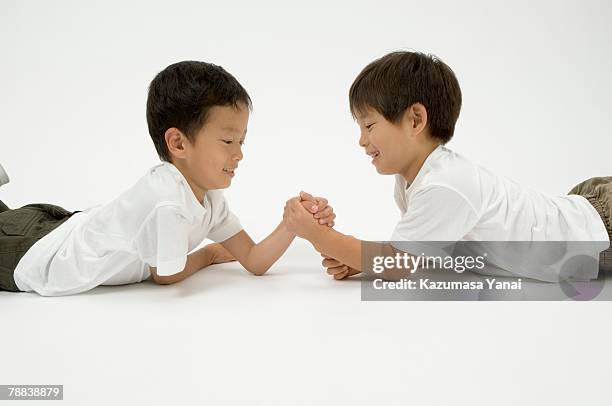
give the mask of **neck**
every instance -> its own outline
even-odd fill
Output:
[[[193,180],[186,176],[185,177],[190,187],[196,198],[200,204],[203,204],[204,198],[207,191],[207,190],[204,189],[199,187]]]
[[[188,175],[189,171],[188,171],[183,163],[178,160],[172,164],[179,170],[186,180],[191,190],[200,204],[203,204],[204,198],[207,190],[201,187]]]
[[[428,156],[441,144],[438,142],[431,142],[426,145],[412,162],[400,173],[404,178],[409,185],[413,182]]]

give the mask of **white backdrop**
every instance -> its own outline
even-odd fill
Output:
[[[2,125],[0,159],[12,179],[2,190],[2,199],[12,207],[34,202],[51,202],[76,210],[110,201],[158,162],[146,125],[145,110],[147,86],[156,73],[173,62],[188,59],[210,61],[224,66],[247,88],[254,102],[244,159],[227,194],[231,206],[255,240],[263,238],[280,220],[285,200],[301,189],[328,197],[338,216],[337,229],[367,239],[388,239],[399,214],[392,200],[392,177],[378,175],[358,144],[358,130],[349,113],[347,92],[355,76],[369,61],[395,49],[412,49],[435,54],[453,68],[461,84],[464,101],[455,136],[448,147],[501,174],[550,194],[565,193],[576,183],[591,176],[611,175],[612,72],[612,6],[606,2],[563,1],[498,3],[490,2],[313,2],[291,5],[286,2],[128,2],[2,1],[0,16],[0,46],[2,50],[0,106]]]
[[[0,189],[0,199],[13,207],[35,202],[50,202],[75,210],[109,202],[159,162],[146,128],[145,105],[148,82],[166,65],[190,58],[224,65],[248,89],[254,103],[243,160],[226,197],[252,238],[260,241],[280,221],[285,200],[302,189],[328,197],[337,213],[337,229],[365,239],[388,239],[399,213],[392,200],[392,178],[379,176],[358,146],[358,132],[348,110],[348,86],[369,61],[397,48],[434,53],[453,68],[462,87],[464,103],[451,148],[496,172],[550,194],[565,193],[576,183],[591,176],[612,175],[610,128],[612,124],[612,3],[602,1],[328,2],[140,2],[0,1],[0,159],[12,181]],[[237,264],[220,265],[176,285],[162,287],[147,283],[118,287],[102,287],[71,297],[43,298],[33,294],[0,293],[0,384],[65,384],[65,404],[106,404],[120,400],[137,404],[350,404],[419,405],[610,404],[607,389],[612,354],[606,347],[612,338],[609,302],[571,303],[487,303],[360,302],[358,280],[336,282],[324,276],[317,256],[307,244],[298,242],[264,278],[249,277]]]

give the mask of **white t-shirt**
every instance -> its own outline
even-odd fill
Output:
[[[164,162],[153,167],[133,186],[108,204],[95,206],[74,215],[34,244],[19,261],[14,273],[16,285],[21,291],[34,291],[45,296],[69,295],[89,290],[99,285],[116,285],[140,282],[150,277],[149,266],[157,267],[157,273],[161,276],[172,275],[184,269],[188,253],[195,248],[206,238],[219,242],[226,240],[242,230],[239,219],[230,211],[221,190],[209,190],[202,203],[198,201],[181,172],[172,163]]]
[[[489,263],[499,266],[498,271],[491,273],[503,275],[513,274],[549,281],[559,281],[559,269],[552,264],[560,265],[567,256],[581,254],[574,250],[587,248],[593,252],[581,252],[597,259],[600,251],[607,249],[611,243],[602,219],[586,198],[577,195],[549,196],[522,186],[509,179],[494,174],[440,144],[428,157],[412,183],[408,185],[403,176],[397,174],[394,197],[402,215],[392,234],[391,241],[423,242],[434,241],[475,241],[480,242],[503,241],[517,241],[602,242],[597,244],[574,244],[572,252],[558,253],[557,258],[550,259],[551,249],[547,254],[546,264],[540,264],[537,268],[516,266],[496,257],[496,252],[489,253]],[[596,269],[595,274],[581,275],[587,278],[597,278]],[[507,250],[508,246],[488,244],[495,247]],[[422,252],[409,252],[415,256]],[[472,248],[479,246],[470,243]]]

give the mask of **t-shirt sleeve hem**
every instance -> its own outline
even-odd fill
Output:
[[[157,268],[156,272],[158,276],[170,276],[178,273],[184,270],[187,259],[186,255],[172,260],[163,261],[159,261],[156,268]]]

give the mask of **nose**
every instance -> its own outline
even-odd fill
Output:
[[[241,161],[243,159],[242,146],[238,146],[237,152],[234,155],[234,160],[237,162]]]
[[[359,145],[364,148],[366,148],[369,143],[366,132],[365,131],[361,131],[359,141]]]

